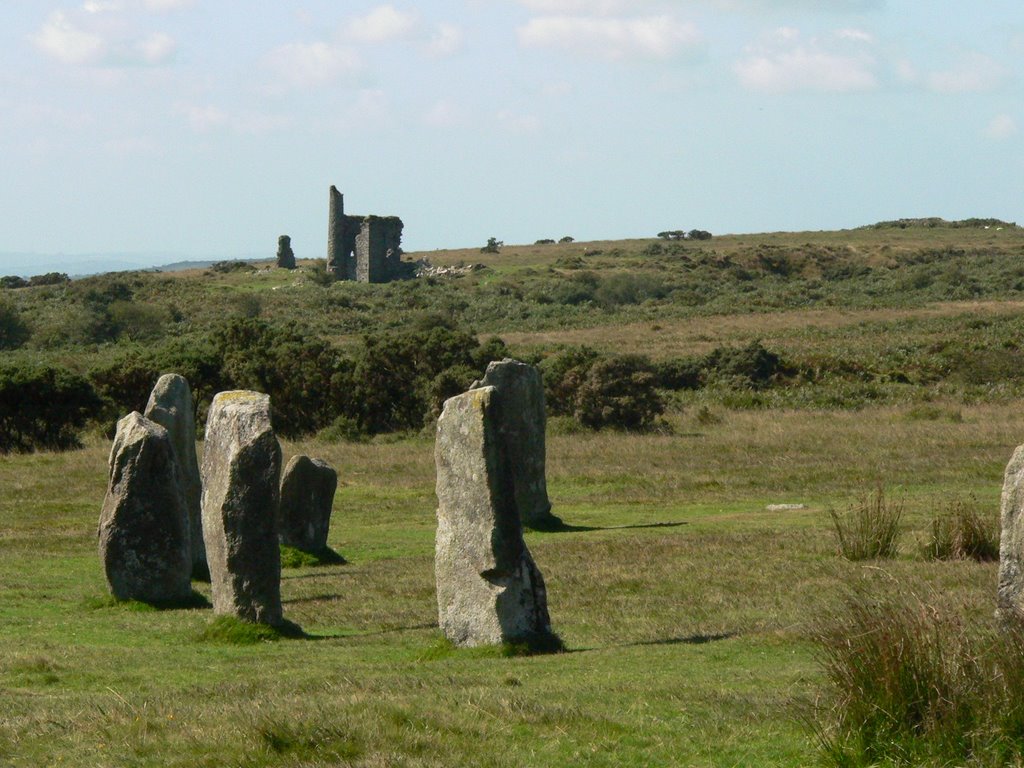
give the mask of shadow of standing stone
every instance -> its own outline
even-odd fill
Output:
[[[253,623],[280,625],[283,620],[280,593],[281,564],[276,521],[279,493],[281,448],[271,426],[269,396],[252,391],[230,391],[217,394],[212,402],[207,421],[202,470],[203,487],[202,518],[210,573],[214,613],[234,616]]]
[[[515,500],[513,474],[499,427],[499,392],[488,385],[447,400],[438,422],[435,455],[437,469],[438,523],[435,556],[435,571],[440,626],[448,640],[459,647],[521,642],[541,646],[552,636],[543,579],[526,546]]]
[[[152,391],[145,410],[145,417],[164,427],[169,434],[178,465],[178,477],[188,513],[192,570],[193,574],[204,576],[208,573],[202,530],[201,507],[202,488],[196,449],[196,435],[192,396],[187,379],[177,374],[165,374],[159,378]]]
[[[111,593],[119,600],[136,600],[154,604],[186,601],[192,596],[190,544],[187,512],[178,477],[177,463],[169,435],[163,427],[134,412],[119,420],[109,459],[109,482],[99,521],[99,552]]]

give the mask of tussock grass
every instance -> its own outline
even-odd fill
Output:
[[[196,634],[196,640],[200,642],[217,643],[233,645],[252,645],[264,642],[273,642],[285,639],[296,639],[305,637],[304,633],[298,625],[287,621],[277,626],[246,622],[232,616],[221,615],[216,617]]]
[[[1024,743],[1024,703],[1018,695],[1024,683],[1024,632],[1019,628],[1000,633],[989,627],[970,626],[958,614],[929,606],[913,595],[904,593],[880,600],[860,593],[848,599],[840,612],[814,631],[819,660],[829,685],[828,705],[819,707],[815,728],[826,764],[837,766],[915,765],[1019,765]]]
[[[329,547],[317,552],[309,552],[286,545],[280,545],[281,563],[282,568],[288,568],[292,569],[345,564],[346,561],[344,557]]]
[[[997,517],[986,513],[974,498],[966,499],[956,498],[932,520],[929,539],[923,551],[926,557],[939,560],[956,560],[997,561],[999,557],[1000,531]]]
[[[905,502],[887,499],[883,488],[880,484],[874,492],[863,497],[841,514],[833,509],[829,510],[836,536],[840,554],[848,560],[855,561],[896,557]]]

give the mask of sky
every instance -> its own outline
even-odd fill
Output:
[[[401,216],[405,250],[482,246],[492,236],[511,244],[572,235],[578,240],[648,237],[667,229],[704,229],[716,234],[849,228],[893,218],[922,216],[1024,218],[1024,5],[1017,0],[963,2],[875,0],[446,0],[432,2],[161,0],[5,0],[0,3],[0,267],[59,253],[70,263],[85,254],[126,254],[136,261],[274,256],[278,234],[289,234],[298,258],[322,258],[326,252],[328,189],[334,183],[345,195],[346,213]]]

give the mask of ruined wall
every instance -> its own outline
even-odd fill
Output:
[[[328,255],[327,268],[337,280],[353,280],[378,283],[387,282],[398,277],[401,272],[401,239],[403,224],[400,218],[392,216],[354,216],[344,214],[343,196],[332,185],[329,200]]]

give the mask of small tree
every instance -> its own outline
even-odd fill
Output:
[[[565,244],[566,243],[570,243],[574,242],[574,238],[571,236],[562,236],[564,237],[560,238],[558,242],[561,243]]]
[[[489,237],[485,246],[480,249],[480,253],[499,253],[500,248],[504,245],[503,241],[499,241],[494,237]]]

